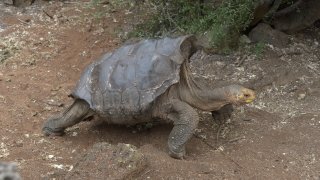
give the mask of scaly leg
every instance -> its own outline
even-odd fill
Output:
[[[69,107],[63,112],[57,116],[54,116],[48,119],[44,124],[42,130],[44,134],[48,136],[51,135],[59,136],[64,134],[64,130],[68,127],[72,126],[93,115],[93,113],[90,108],[89,104],[85,101],[80,99],[76,99],[73,104]]]
[[[218,110],[216,111],[212,111],[212,115],[215,121],[217,121],[220,125],[224,123],[224,122],[231,117],[233,110],[234,110],[232,105],[230,104],[228,104],[222,107]]]
[[[197,126],[199,121],[199,117],[197,113],[191,106],[184,102],[177,100],[173,100],[172,105],[172,112],[168,115],[169,119],[173,120],[174,124],[174,126],[169,136],[168,142],[169,152],[170,156],[174,158],[181,159],[185,156],[186,152],[185,150],[185,146],[186,142],[190,139],[194,132]]]

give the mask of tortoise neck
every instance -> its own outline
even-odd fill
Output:
[[[183,63],[182,66],[180,74],[180,80],[178,86],[178,93],[181,100],[185,102],[198,109],[200,109],[204,111],[212,111],[220,109],[223,106],[229,103],[226,97],[226,93],[227,87],[217,88],[214,89],[206,87],[203,83],[195,81],[189,68],[187,63]]]

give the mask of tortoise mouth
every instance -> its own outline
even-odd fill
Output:
[[[253,101],[256,97],[255,93],[254,91],[250,89],[244,88],[242,91],[241,96],[240,94],[239,100],[245,103],[249,103],[253,102]]]
[[[255,92],[253,90],[245,88],[244,88],[240,90],[240,94],[236,95],[236,97],[234,97],[233,102],[235,104],[247,104],[253,102],[256,97]]]
[[[248,93],[244,93],[244,96],[243,94],[246,103],[251,103],[256,97],[255,93],[253,92],[255,91],[249,90],[252,92]]]

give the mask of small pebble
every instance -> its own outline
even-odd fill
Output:
[[[301,100],[305,98],[306,96],[306,94],[304,93],[302,93],[298,95],[298,99]]]

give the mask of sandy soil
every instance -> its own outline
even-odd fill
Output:
[[[50,4],[37,2],[34,6],[23,9],[19,9],[0,3],[0,139],[0,161],[17,162],[21,176],[25,179],[61,179],[77,164],[77,157],[88,150],[93,144],[104,141],[113,144],[123,143],[135,145],[146,157],[148,164],[142,172],[135,175],[133,179],[320,179],[320,173],[320,102],[320,69],[319,56],[320,28],[313,27],[290,38],[290,44],[282,49],[268,44],[262,54],[256,54],[243,50],[227,57],[197,53],[193,58],[193,72],[197,78],[206,79],[211,86],[227,82],[238,82],[256,88],[257,98],[255,102],[245,107],[237,107],[232,118],[221,125],[213,121],[210,114],[201,111],[201,122],[194,136],[187,145],[187,156],[185,160],[178,160],[170,158],[167,153],[167,138],[173,125],[159,125],[143,132],[128,127],[109,125],[96,119],[89,122],[85,122],[68,129],[66,135],[61,137],[44,137],[41,132],[41,126],[46,119],[53,114],[59,112],[72,101],[68,96],[86,65],[98,58],[104,53],[121,45],[121,37],[126,26],[128,17],[132,16],[129,10],[112,9],[108,4],[95,7],[85,0],[77,3],[64,3],[52,0]],[[102,8],[109,13],[100,13]]]

